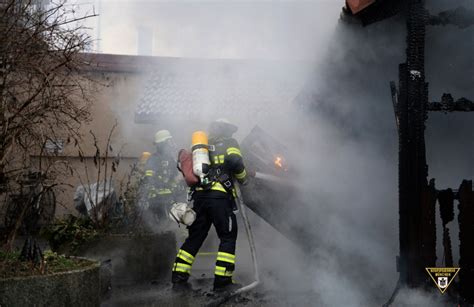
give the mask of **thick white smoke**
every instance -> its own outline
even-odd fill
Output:
[[[136,29],[143,25],[154,29],[154,55],[196,58],[228,58],[270,60],[283,71],[298,72],[293,79],[305,78],[301,85],[304,96],[284,105],[274,105],[275,109],[292,106],[284,115],[275,118],[273,110],[257,122],[236,112],[235,121],[240,127],[238,137],[243,138],[256,123],[287,145],[298,167],[304,170],[298,181],[307,204],[315,209],[314,224],[303,226],[324,238],[317,248],[317,257],[313,258],[302,247],[290,242],[265,223],[254,217],[255,231],[264,278],[264,289],[288,291],[312,299],[315,293],[314,306],[379,306],[389,297],[397,279],[395,258],[398,253],[398,206],[397,185],[398,141],[388,82],[398,80],[398,64],[405,60],[405,24],[403,18],[397,17],[363,28],[338,24],[338,16],[344,1],[237,1],[189,2],[177,1],[157,2],[125,1],[119,2],[103,0],[101,10],[101,47],[103,52],[136,54]],[[427,81],[431,82],[429,99],[438,101],[444,91],[451,91],[454,95],[474,97],[472,88],[473,64],[472,28],[461,30],[447,28],[429,28],[427,36]],[[427,144],[430,175],[438,178],[439,186],[456,188],[462,179],[474,176],[472,115],[430,115],[427,131]],[[410,290],[398,299],[399,305],[432,306],[442,302],[434,287],[432,296]],[[240,231],[238,247],[240,278],[251,276],[244,232]],[[434,1],[426,1],[433,14],[463,4],[472,8],[472,1]],[[174,130],[184,141],[195,126]],[[187,74],[187,66],[183,65],[176,74]],[[276,78],[269,73],[263,77],[270,83]],[[122,130],[135,129],[123,123]],[[122,117],[121,110],[117,110],[117,116]],[[299,226],[299,220],[290,221]],[[291,303],[291,294],[286,300]]]

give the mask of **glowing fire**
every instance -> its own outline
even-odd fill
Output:
[[[283,166],[282,162],[282,158],[280,157],[276,157],[275,161],[274,162],[277,167],[282,168]]]

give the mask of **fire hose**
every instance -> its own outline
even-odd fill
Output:
[[[281,178],[276,176],[263,173],[259,172],[256,172],[254,177],[258,179],[270,181],[283,183],[287,183],[287,181]]]
[[[233,297],[237,295],[251,290],[258,286],[260,282],[256,251],[253,235],[246,211],[246,207],[243,201],[241,192],[239,187],[237,183],[235,185],[236,195],[237,193],[236,201],[243,220],[249,244],[249,247],[252,259],[253,266],[254,272],[254,281],[247,285],[233,291],[229,293],[223,297],[207,305],[208,306],[218,306],[226,302]]]

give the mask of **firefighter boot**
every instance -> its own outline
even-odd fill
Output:
[[[172,281],[173,285],[180,285],[187,284],[187,282],[190,276],[188,273],[179,272],[173,271],[172,274]]]
[[[213,291],[217,293],[227,292],[231,292],[241,288],[243,286],[242,285],[238,283],[234,283],[234,282],[231,278],[223,277],[216,276],[215,280],[214,281],[214,286]]]

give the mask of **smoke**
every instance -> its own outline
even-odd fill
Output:
[[[334,18],[339,14],[340,4],[331,0],[321,1],[120,1],[102,0],[100,6],[100,29],[101,51],[106,53],[137,54],[138,30],[142,27],[153,30],[153,55],[198,58],[226,58],[230,59],[241,58],[276,59],[288,58],[293,59],[314,58],[315,52],[324,53],[324,48],[320,48],[318,44],[326,45],[332,36],[329,29],[335,25]],[[99,31],[92,31],[93,36],[99,35]],[[99,8],[97,0],[95,7]]]
[[[405,36],[403,20],[393,18],[365,29],[348,29],[342,26],[335,33],[335,50],[327,57],[325,66],[328,73],[317,76],[309,88],[307,96],[317,97],[316,104],[312,104],[315,114],[313,129],[302,129],[311,133],[303,138],[310,138],[320,134],[309,148],[307,160],[322,161],[311,167],[305,178],[311,178],[315,187],[328,187],[330,195],[331,210],[320,210],[320,225],[314,230],[330,235],[330,242],[322,250],[322,260],[314,267],[315,287],[321,289],[323,305],[374,305],[383,301],[383,297],[388,298],[396,280],[394,256],[398,254],[397,168],[397,138],[387,83],[397,78],[397,64],[404,61]],[[460,30],[448,27],[439,29],[429,27],[427,41],[427,81],[431,82],[430,100],[438,100],[444,91],[454,92],[458,96],[472,97],[472,42],[466,42],[467,38],[472,36],[472,29]],[[472,115],[429,115],[427,136],[428,162],[435,161],[430,170],[430,176],[436,176],[441,184],[457,188],[463,178],[472,179],[472,141]],[[434,300],[441,304],[441,298],[414,291],[399,297],[399,304],[431,306]],[[313,202],[318,204],[318,195],[307,192]],[[455,48],[447,48],[450,41]]]
[[[198,119],[187,125],[176,124],[173,118],[149,127],[150,131],[170,125],[181,147],[189,147],[190,133],[197,128],[203,129],[208,122],[222,114],[221,102],[229,92],[222,92],[222,82],[233,81],[237,90],[257,79],[267,84],[289,84],[295,99],[277,99],[259,115],[246,113],[243,106],[232,108],[232,119],[240,128],[236,137],[241,140],[256,123],[287,146],[292,154],[289,159],[301,173],[297,180],[301,195],[310,211],[294,212],[288,216],[294,226],[301,226],[297,216],[314,215],[314,223],[302,226],[324,239],[315,247],[296,246],[256,216],[252,217],[264,282],[264,290],[289,292],[286,302],[290,303],[300,294],[314,300],[314,306],[367,306],[380,305],[388,299],[397,281],[395,258],[398,253],[398,198],[397,191],[398,139],[388,82],[398,80],[398,64],[405,61],[405,23],[402,17],[395,17],[365,28],[338,24],[338,15],[344,1],[284,2],[277,1],[187,2],[120,2],[102,1],[101,44],[104,52],[136,54],[136,29],[145,26],[154,29],[153,55],[193,58],[193,66],[176,58],[172,74],[185,79],[190,76],[196,80],[203,76],[206,82],[198,86],[191,82],[190,87],[205,88],[218,98],[202,94],[196,104],[203,107],[194,114]],[[461,31],[450,26],[443,28],[429,28],[427,35],[427,79],[430,83],[430,100],[439,100],[444,91],[452,92],[455,97],[473,97],[473,62],[472,27]],[[461,179],[474,177],[472,115],[430,115],[427,130],[427,147],[430,176],[438,179],[439,187],[458,187]],[[435,306],[443,302],[433,286],[433,292],[405,291],[398,299],[398,305]],[[241,226],[238,248],[238,277],[247,280],[251,268],[244,231]],[[427,1],[428,9],[433,13],[462,4],[472,8],[472,1]],[[137,128],[124,120],[121,124],[125,135],[133,135]],[[259,97],[262,87],[250,87],[249,100]],[[241,59],[225,62],[226,70],[215,69],[223,62],[197,59]],[[117,117],[124,118],[124,110],[116,109]],[[315,249],[317,254],[309,254],[309,249]],[[136,92],[137,102],[142,90]]]

